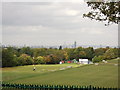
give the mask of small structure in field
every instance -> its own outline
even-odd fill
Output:
[[[73,59],[72,61],[73,63],[77,63],[79,62],[75,59]]]
[[[107,63],[107,61],[103,60],[102,61],[103,63]]]
[[[72,68],[72,66],[67,66],[67,68]]]
[[[72,61],[67,61],[67,63],[72,63]]]
[[[58,70],[64,70],[66,68],[61,68]]]
[[[65,61],[60,61],[63,63],[65,63]]]
[[[118,64],[113,64],[116,66],[118,66]]]
[[[99,65],[99,63],[95,63],[95,65]]]
[[[117,59],[120,59],[120,57],[117,57]]]
[[[62,64],[62,61],[60,61],[59,64]]]
[[[66,63],[64,61],[60,61],[59,64],[61,64]]]
[[[80,64],[89,64],[89,60],[87,59],[79,59]]]

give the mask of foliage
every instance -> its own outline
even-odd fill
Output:
[[[62,50],[62,46],[59,46],[59,50]]]
[[[89,85],[90,86],[86,86],[86,88],[85,87],[85,86],[71,85],[44,85],[40,84],[42,85],[38,85],[30,84],[31,85],[25,84],[18,84],[4,83],[2,81],[2,88],[5,89],[7,88],[12,89],[10,88],[14,89],[12,88],[17,89],[38,89],[43,90],[41,89],[46,90],[46,89],[49,90],[49,89],[54,90],[54,89],[57,90],[61,89],[62,90],[66,89],[67,90],[68,89],[73,90],[77,89],[78,90],[79,89],[80,90],[85,88],[86,90],[91,90],[92,88],[92,90],[96,89],[103,90],[104,88],[104,87],[97,87]],[[118,88],[114,88],[110,87],[112,88],[105,88],[107,90],[110,89],[108,90],[113,90]]]
[[[45,62],[48,64],[55,64],[59,63],[59,60],[56,55],[51,54],[51,55],[46,56],[45,58]]]
[[[33,53],[33,56],[36,57],[40,56],[44,56],[49,55],[46,53],[49,53],[47,48],[34,48],[32,49]]]
[[[17,61],[16,61],[14,53],[7,49],[3,49],[2,52],[2,67],[9,67],[16,66],[17,65]]]
[[[35,64],[45,64],[45,58],[42,56],[38,56],[35,60]]]
[[[109,48],[104,54],[104,58],[107,59],[111,59],[119,57],[118,56],[118,49],[114,48]]]
[[[66,53],[67,51],[66,56],[68,57],[65,57],[69,59],[67,60],[71,60],[75,58],[74,54],[74,50],[76,49],[73,48],[65,48],[63,49]]]
[[[107,48],[99,48],[95,49],[94,53],[95,51],[95,56],[103,55],[107,50]]]
[[[0,67],[2,67],[2,49],[0,45]]]
[[[103,60],[104,59],[103,56],[95,56],[92,60],[93,63],[99,62]]]
[[[85,49],[86,55],[86,56],[89,60],[93,60],[92,59],[94,56],[94,51],[93,47],[89,47]]]
[[[86,52],[85,51],[81,51],[79,52],[80,58],[84,58],[82,59],[86,58]]]
[[[29,55],[25,54],[21,54],[19,58],[18,56],[18,65],[29,65],[33,64],[33,60]]]
[[[86,14],[83,14],[83,17],[87,17],[91,19],[94,19],[98,21],[106,21],[109,23],[104,25],[110,25],[108,24],[113,23],[118,24],[119,20],[119,2],[87,2],[89,8],[90,7],[91,7],[91,11]]]
[[[32,56],[32,52],[30,47],[24,47],[20,49],[19,50],[20,54],[26,54],[30,56]]]
[[[84,47],[70,48],[57,49],[55,48],[36,48],[24,47],[20,48],[12,47],[6,47],[8,48],[3,48],[2,51],[3,67],[16,66],[37,64],[58,64],[61,60],[66,61],[76,59],[78,61],[80,58],[92,60],[93,56],[95,60],[95,57],[94,56],[98,57],[96,58],[100,58],[99,56],[105,57],[103,58],[105,59],[110,59],[117,58],[118,56],[118,48],[111,48],[107,47],[105,48],[101,48],[93,49],[93,47],[83,48]]]

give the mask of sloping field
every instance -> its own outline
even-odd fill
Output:
[[[23,66],[11,68],[4,68],[3,71],[3,80],[4,82],[15,83],[35,84],[42,84],[59,85],[77,85],[84,86],[89,85],[105,87],[118,87],[118,60],[114,59],[115,60],[108,61],[108,63],[99,63],[99,65],[88,65],[82,66],[75,64],[71,64],[53,65],[37,65],[36,68],[36,72],[32,71],[33,67],[32,65],[27,66]],[[72,68],[69,68],[69,66],[72,66]]]

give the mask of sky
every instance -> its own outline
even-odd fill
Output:
[[[83,14],[88,12],[91,10],[90,9],[85,2],[79,2],[81,3],[75,2],[3,2],[2,5],[2,44],[7,45],[15,45],[20,46],[24,45],[33,46],[37,46],[41,45],[45,46],[68,45],[72,44],[76,41],[78,46],[83,45],[100,45],[113,46],[117,46],[118,44],[118,25],[114,24],[107,26],[106,27],[104,22],[100,22],[87,18],[83,18]]]

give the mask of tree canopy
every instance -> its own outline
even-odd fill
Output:
[[[119,6],[120,6],[119,2],[87,2],[88,7],[92,8],[91,9],[91,11],[85,14],[83,14],[83,17],[87,17],[91,19],[92,20],[93,19],[99,21],[105,21],[108,22],[104,25],[109,25],[113,23],[118,24],[119,22],[120,17],[119,16],[120,9]]]
[[[78,61],[80,59],[88,59],[94,62],[98,62],[103,60],[104,58],[104,60],[117,58],[118,56],[118,50],[120,49],[116,48],[112,48],[108,47],[104,48],[99,48],[95,49],[92,47],[91,47],[83,48],[85,47],[70,48],[57,49],[53,48],[34,48],[26,47],[18,48],[12,47],[8,47],[6,48],[2,48],[2,66],[4,67],[21,66],[25,65],[40,64],[59,64],[60,61],[76,60]]]

